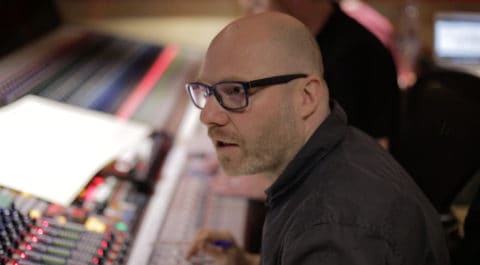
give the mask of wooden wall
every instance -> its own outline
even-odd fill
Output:
[[[80,20],[86,17],[98,19],[103,18],[151,16],[230,16],[240,14],[241,10],[237,4],[236,0],[143,0],[139,1],[135,0],[55,0],[66,20]]]
[[[236,0],[144,0],[140,1],[132,0],[55,0],[65,21],[70,22],[80,22],[88,20],[129,19],[140,18],[169,17],[220,18],[219,23],[223,23],[234,17],[241,15],[241,10]],[[423,49],[427,51],[431,50],[433,36],[432,31],[434,14],[437,12],[448,11],[461,11],[480,12],[480,0],[416,0],[419,12],[419,35]],[[407,0],[364,0],[391,20],[397,31],[401,25],[402,11]],[[200,26],[192,24],[192,28]]]

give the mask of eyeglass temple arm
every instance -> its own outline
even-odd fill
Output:
[[[298,78],[306,77],[308,75],[304,74],[292,74],[288,75],[285,75],[272,77],[255,80],[251,81],[248,83],[250,87],[256,87],[272,85],[285,83]]]

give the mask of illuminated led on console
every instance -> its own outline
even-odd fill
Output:
[[[38,242],[38,237],[37,237],[33,235],[29,235],[27,238],[27,240],[34,243]]]
[[[39,235],[43,235],[44,234],[44,230],[41,228],[37,228],[36,231]]]
[[[44,227],[48,227],[49,226],[49,222],[45,220],[42,221],[42,226]]]
[[[128,225],[126,223],[122,222],[118,222],[115,224],[115,228],[120,231],[126,232],[128,229]]]
[[[30,209],[29,216],[29,217],[33,219],[37,219],[41,217],[42,215],[41,211],[37,209],[32,209],[31,211]]]
[[[56,217],[55,221],[56,219],[60,225],[61,224],[65,225],[67,223],[67,219],[66,217],[62,215],[63,216],[60,216]]]
[[[105,232],[107,227],[105,226],[107,225],[100,220],[94,217],[89,217],[85,223],[84,225],[87,230],[101,233]]]
[[[108,247],[108,242],[104,240],[102,240],[101,243],[101,247],[106,248]]]

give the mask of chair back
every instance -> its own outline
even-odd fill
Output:
[[[401,97],[400,109],[396,131],[391,141],[391,152],[412,176],[440,213],[448,212],[451,203],[456,195],[480,167],[480,78],[471,74],[444,69],[433,69],[422,74],[414,86],[408,90],[404,91]]]

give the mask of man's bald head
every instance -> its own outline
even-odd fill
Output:
[[[276,12],[266,12],[250,16],[243,17],[234,21],[225,27],[213,40],[208,49],[201,75],[211,67],[215,69],[228,67],[224,70],[229,70],[228,66],[235,67],[236,74],[250,78],[291,73],[304,73],[322,76],[323,72],[320,53],[315,40],[303,23],[288,15]]]
[[[309,30],[298,20],[286,14],[270,12],[241,18],[229,24],[214,38],[207,51],[197,84],[200,89],[198,97],[205,97],[199,119],[209,128],[209,135],[216,145],[222,167],[230,173],[237,174],[263,173],[272,177],[278,176],[292,158],[318,127],[329,113],[328,90],[323,80],[319,49]],[[238,111],[225,108],[225,102],[242,103],[243,107]],[[251,86],[240,87],[238,83],[260,79],[264,81],[251,82]],[[280,80],[293,75],[293,79]]]

